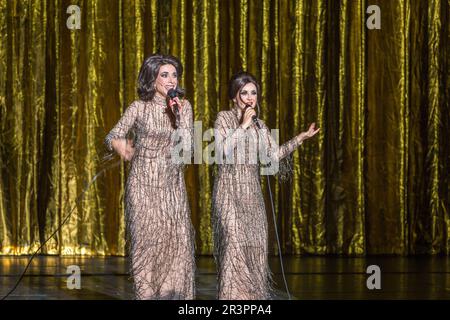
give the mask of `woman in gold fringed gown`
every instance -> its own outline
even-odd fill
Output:
[[[260,165],[255,157],[256,151],[264,153],[273,165],[290,154],[305,140],[315,135],[319,131],[312,123],[308,131],[301,133],[280,147],[275,142],[263,121],[251,119],[256,115],[254,108],[259,105],[258,100],[260,94],[259,85],[253,76],[242,71],[231,78],[229,88],[229,97],[234,103],[232,110],[219,112],[215,124],[215,135],[217,159],[222,162],[218,167],[218,173],[215,179],[213,194],[213,219],[215,255],[218,273],[218,298],[227,300],[236,299],[269,299],[273,297],[270,271],[268,263],[268,228],[263,196],[260,184]]]
[[[182,89],[178,88],[178,79],[182,73],[182,66],[178,59],[172,56],[152,55],[146,59],[140,70],[138,92],[140,100],[134,102],[128,107],[119,121],[107,136],[105,141],[108,148],[116,151],[124,160],[132,160],[126,187],[126,221],[131,262],[131,274],[133,278],[136,299],[193,299],[195,294],[194,275],[195,270],[194,249],[194,233],[190,218],[190,213],[184,178],[183,166],[174,161],[172,154],[174,146],[180,137],[191,147],[193,122],[192,108],[187,100],[181,101],[177,97],[171,100],[167,99],[167,92],[172,89],[182,95]],[[131,145],[126,134],[131,130],[135,130],[135,144]],[[166,104],[177,102],[181,109],[178,114]],[[174,133],[177,128],[180,134],[176,140]]]

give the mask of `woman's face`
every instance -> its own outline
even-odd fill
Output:
[[[165,64],[160,67],[157,78],[156,77],[155,84],[156,94],[166,99],[167,92],[171,89],[176,89],[178,82],[178,75],[176,69],[173,65],[169,64]]]
[[[236,96],[233,100],[238,106],[239,108],[244,109],[246,105],[250,105],[253,108],[255,108],[257,101],[258,96],[257,91],[256,85],[252,83],[248,83],[242,87],[238,92]]]

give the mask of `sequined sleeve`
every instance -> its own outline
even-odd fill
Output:
[[[183,141],[185,150],[190,150],[190,155],[193,156],[193,112],[191,104],[188,100],[183,100],[183,107],[181,112],[180,123],[181,134]]]
[[[271,159],[278,162],[291,154],[297,148],[303,143],[299,141],[297,136],[288,141],[280,146],[277,143],[270,133],[269,129],[263,121],[258,120],[261,126],[261,131],[263,138],[263,140],[267,148],[268,156]]]
[[[215,131],[216,143],[216,148],[227,158],[233,153],[234,153],[237,147],[239,142],[243,137],[245,130],[240,126],[236,128],[232,128],[230,124],[232,123],[228,118],[227,120],[224,112],[219,112],[214,127]]]
[[[114,127],[108,134],[105,139],[105,145],[109,151],[113,151],[112,144],[112,139],[125,139],[127,134],[134,124],[137,116],[137,112],[138,106],[136,102],[133,102],[126,110],[118,122]]]

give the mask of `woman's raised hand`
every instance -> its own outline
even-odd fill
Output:
[[[315,123],[312,123],[307,131],[301,133],[297,136],[301,143],[302,142],[310,138],[317,134],[319,132],[320,128],[315,129]]]
[[[242,128],[247,129],[252,123],[252,117],[256,115],[256,113],[254,109],[250,107],[249,107],[247,108],[246,108],[243,116],[242,125],[241,123]]]

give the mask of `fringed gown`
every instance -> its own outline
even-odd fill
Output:
[[[252,143],[265,147],[265,153],[272,163],[277,163],[290,154],[301,144],[296,137],[279,147],[273,138],[264,122],[258,119],[261,129],[252,124],[247,130],[240,128],[239,120],[242,114],[236,105],[232,110],[219,112],[215,125],[215,151],[221,153],[219,158],[225,155],[233,155],[233,159],[228,158],[228,162],[218,165],[218,172],[214,182],[213,195],[213,210],[212,219],[214,239],[214,253],[218,274],[218,299],[235,300],[272,299],[273,295],[271,275],[268,263],[268,227],[265,207],[260,182],[260,164],[249,155],[255,150],[251,148]],[[246,135],[251,138],[247,140],[248,146],[245,150],[244,162],[238,162],[242,152],[237,146],[244,140]]]
[[[128,107],[119,121],[106,137],[105,143],[112,152],[111,140],[115,138],[125,139],[129,130],[135,130],[135,151],[127,179],[125,196],[126,210],[127,240],[131,265],[131,271],[136,299],[193,299],[195,294],[194,275],[195,270],[194,249],[194,231],[192,226],[182,164],[175,164],[172,160],[171,152],[175,142],[172,135],[174,130],[166,113],[166,100],[156,97],[152,101],[146,102],[140,100],[134,102]],[[181,136],[185,142],[192,143],[193,114],[191,106],[188,101],[184,100],[180,118]]]

